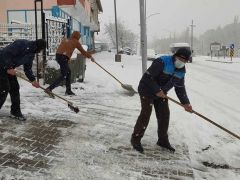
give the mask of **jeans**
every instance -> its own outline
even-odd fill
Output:
[[[59,86],[60,82],[61,83],[64,79],[66,83],[66,89],[67,91],[71,90],[71,70],[70,70],[68,62],[69,58],[67,56],[60,54],[56,54],[56,60],[60,66],[61,75],[47,88],[51,90],[52,90],[58,86]]]

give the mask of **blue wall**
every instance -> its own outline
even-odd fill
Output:
[[[70,26],[70,30],[71,32],[75,30],[80,32],[82,36],[82,43],[88,46],[88,49],[92,49],[93,47],[93,45],[91,41],[92,37],[90,37],[94,34],[90,33],[90,27],[86,26],[84,26],[77,20],[69,14],[64,11],[57,6],[53,6],[52,9],[52,16],[67,19],[71,19]]]

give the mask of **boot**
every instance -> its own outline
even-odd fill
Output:
[[[175,151],[175,149],[170,145],[172,144],[170,144],[168,139],[159,139],[157,143],[158,146],[165,148],[174,153]]]
[[[141,143],[139,139],[137,138],[132,137],[131,140],[131,144],[135,150],[141,153],[144,153],[144,150]]]
[[[46,88],[44,92],[49,95],[49,97],[54,99],[55,97],[52,92],[52,89],[51,91],[48,87],[47,90]]]
[[[65,95],[74,95],[72,96],[77,95],[75,93],[70,90],[66,90]]]
[[[20,121],[26,121],[26,118],[22,115],[21,111],[15,112],[11,111],[11,113],[10,117],[13,118],[18,119]]]

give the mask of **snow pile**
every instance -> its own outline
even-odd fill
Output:
[[[58,70],[59,68],[60,70],[60,67],[56,60],[49,60],[51,61],[47,61],[47,67]]]

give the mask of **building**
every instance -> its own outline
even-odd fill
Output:
[[[76,30],[81,32],[82,36],[82,43],[88,46],[88,49],[94,49],[94,36],[95,32],[100,32],[100,27],[98,19],[98,13],[103,12],[102,7],[100,0],[43,0],[43,8],[46,16],[52,16],[65,19],[71,20],[71,31]],[[21,0],[21,4],[18,0],[0,0],[0,24],[9,24],[13,23],[24,24],[35,24],[35,0]],[[41,22],[41,18],[40,11],[38,11],[38,22],[42,23]],[[40,9],[40,4],[39,0],[37,0],[36,4],[38,9]]]

